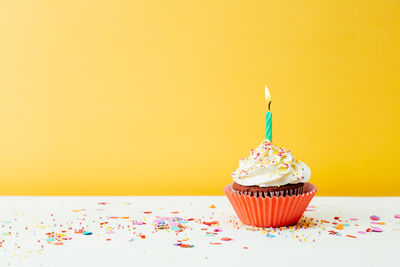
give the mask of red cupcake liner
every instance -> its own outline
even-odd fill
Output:
[[[305,183],[303,189],[303,193],[298,195],[265,197],[259,196],[250,196],[242,193],[242,192],[234,190],[231,183],[224,187],[224,191],[233,207],[238,217],[244,224],[259,227],[279,227],[293,225],[298,222],[312,199],[318,190],[318,188],[310,183]]]

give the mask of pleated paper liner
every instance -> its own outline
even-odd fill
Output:
[[[318,188],[310,183],[305,183],[301,194],[297,194],[282,196],[259,196],[247,194],[234,190],[231,183],[224,187],[223,189],[232,205],[238,217],[244,224],[259,227],[282,227],[296,224],[300,219],[311,200],[317,192]]]

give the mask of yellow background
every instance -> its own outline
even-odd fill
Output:
[[[399,155],[400,91],[400,1],[347,1],[145,1],[0,1],[0,195],[95,195],[222,194],[222,187],[231,181],[230,174],[237,166],[238,160],[259,144],[265,135],[265,115],[264,84],[268,85],[272,95],[274,142],[291,150],[312,168],[311,181],[320,188],[319,195],[400,195]]]

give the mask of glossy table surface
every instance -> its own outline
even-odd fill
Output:
[[[195,196],[99,197],[0,197],[0,266],[182,266],[382,266],[400,266],[400,217],[400,197],[315,197],[299,223],[294,227],[275,229],[260,229],[243,225],[238,220],[226,197],[222,196]]]

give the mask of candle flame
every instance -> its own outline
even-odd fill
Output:
[[[271,101],[271,97],[267,86],[265,86],[265,95],[266,101],[268,104],[268,111],[270,111]]]
[[[271,101],[271,97],[267,86],[265,86],[265,96],[267,103]]]

